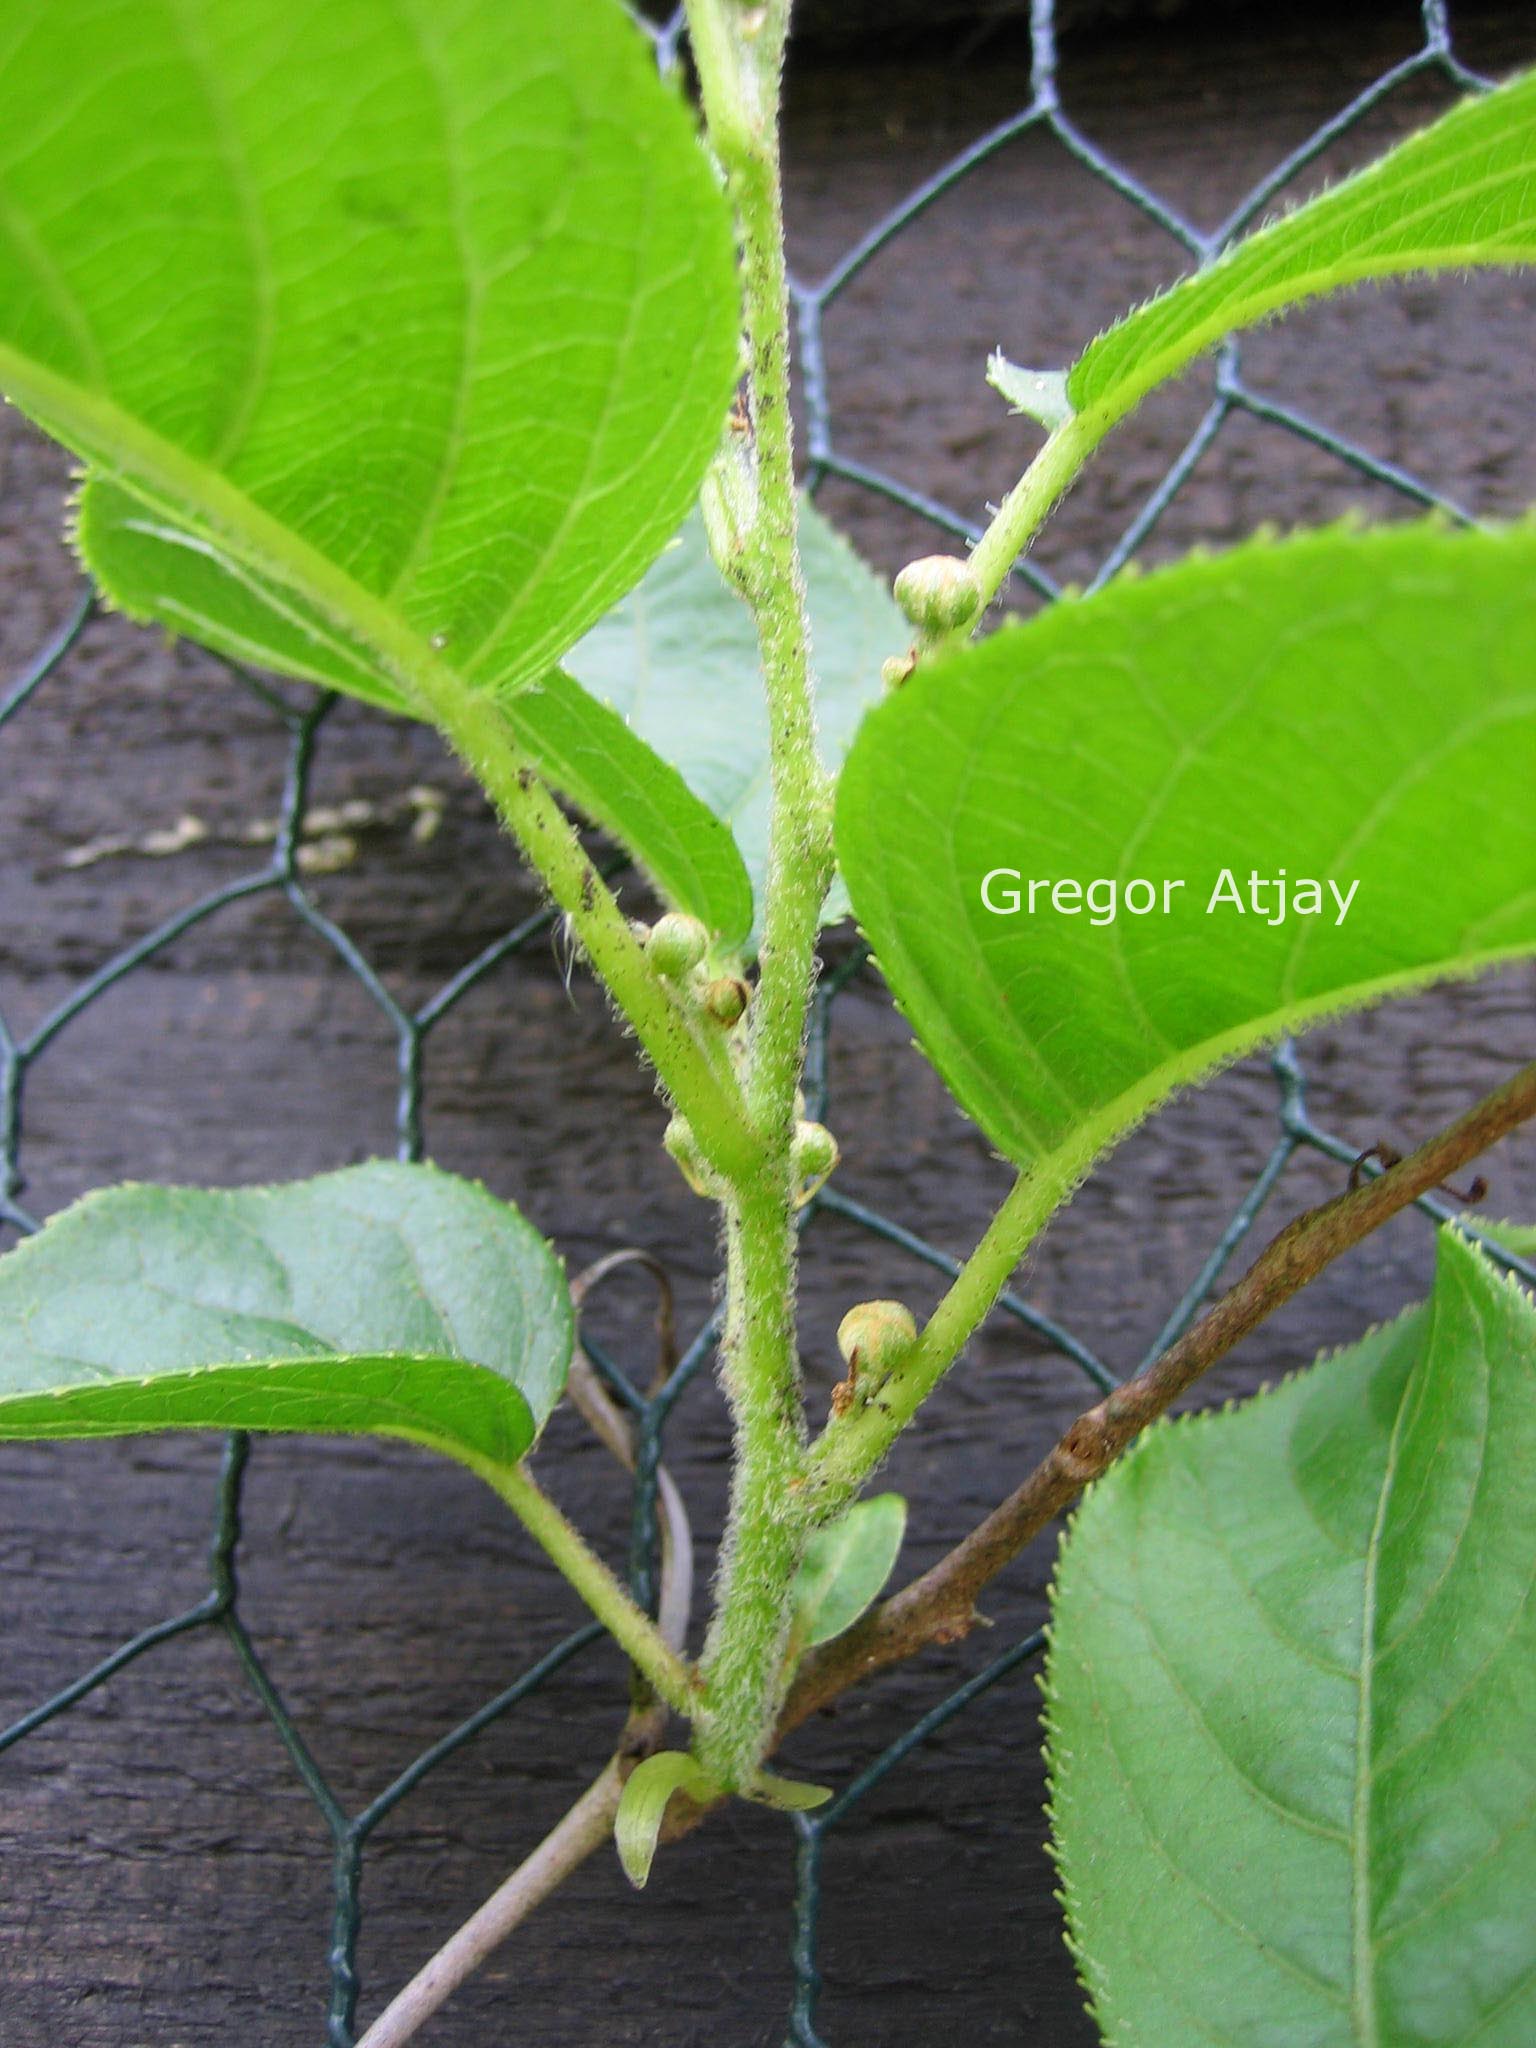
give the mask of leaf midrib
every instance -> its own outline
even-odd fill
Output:
[[[331,624],[360,638],[430,722],[439,723],[437,707],[471,694],[469,685],[394,608],[370,593],[333,560],[259,506],[224,474],[174,445],[110,398],[50,369],[10,345],[0,341],[0,389],[45,417],[88,425],[99,447],[86,459],[131,494],[152,503],[160,516],[185,529],[190,515],[210,528],[206,538],[229,549],[246,569],[303,592]],[[104,470],[100,448],[117,467]]]
[[[1359,1688],[1350,1828],[1351,1870],[1351,2011],[1360,2048],[1380,2048],[1375,1976],[1376,1952],[1373,1924],[1374,1895],[1371,1880],[1371,1797],[1374,1785],[1374,1694],[1378,1582],[1380,1558],[1406,1417],[1418,1385],[1419,1371],[1408,1373],[1400,1393],[1373,1522],[1366,1549],[1362,1587]],[[1433,1346],[1436,1309],[1432,1307],[1420,1363]]]
[[[0,1396],[0,1441],[29,1440],[36,1432],[15,1433],[7,1427],[7,1411],[43,1400],[58,1403],[61,1409],[84,1405],[88,1411],[102,1406],[105,1396],[123,1389],[137,1392],[170,1391],[205,1378],[218,1382],[238,1373],[263,1376],[329,1365],[347,1366],[370,1365],[423,1368],[452,1379],[461,1374],[484,1377],[493,1393],[493,1406],[521,1407],[534,1434],[537,1422],[526,1393],[512,1379],[479,1361],[446,1353],[367,1351],[353,1354],[332,1350],[286,1357],[216,1360],[157,1373],[113,1374],[108,1380],[90,1379],[59,1389],[34,1389]],[[364,1430],[340,1432],[389,1435],[418,1444],[466,1464],[485,1455],[460,1435],[432,1425],[421,1405],[390,1395],[372,1395],[371,1400],[380,1415],[397,1415],[402,1421],[369,1423]],[[60,1434],[80,1438],[119,1434],[114,1425],[93,1425],[88,1417]],[[333,1427],[298,1430],[279,1421],[273,1428],[276,1434],[330,1434]],[[49,1353],[67,1364],[84,1367],[90,1363],[65,1353]],[[243,1429],[260,1429],[263,1424],[244,1422]],[[188,1428],[200,1425],[166,1424],[168,1428]]]
[[[1317,265],[1285,283],[1222,300],[1209,316],[1182,334],[1177,342],[1154,345],[1151,354],[1126,367],[1104,392],[1087,403],[1078,416],[1105,433],[1135,408],[1157,385],[1177,375],[1234,330],[1258,324],[1270,314],[1326,295],[1332,291],[1385,279],[1399,280],[1465,267],[1482,267],[1488,263],[1490,243],[1483,241],[1434,251],[1433,259],[1412,265],[1390,253],[1370,262],[1350,265],[1344,278],[1336,277],[1337,265]],[[1230,317],[1235,303],[1243,308],[1240,320]],[[1203,274],[1196,271],[1187,282],[1197,282]]]

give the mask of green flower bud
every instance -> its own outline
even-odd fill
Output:
[[[706,1013],[723,1027],[730,1028],[738,1022],[744,1013],[750,998],[750,988],[743,979],[733,976],[721,976],[707,983],[701,993],[701,1004]]]
[[[937,636],[965,626],[975,615],[982,603],[981,590],[968,563],[958,558],[937,555],[921,558],[907,565],[894,580],[895,599],[909,621],[923,634]]]
[[[907,1357],[917,1339],[916,1320],[903,1304],[883,1299],[858,1304],[843,1316],[836,1339],[847,1370],[845,1379],[832,1388],[830,1417],[837,1419],[876,1397]]]
[[[703,961],[708,947],[708,933],[701,921],[687,914],[674,912],[662,916],[650,930],[645,942],[647,954],[658,974],[670,980],[681,980]]]
[[[903,1304],[883,1299],[860,1303],[845,1313],[837,1332],[838,1348],[851,1377],[868,1375],[877,1385],[889,1377],[917,1341],[917,1326],[911,1311]]]
[[[799,1193],[797,1205],[802,1206],[828,1178],[839,1162],[840,1150],[832,1133],[822,1124],[802,1119],[796,1123],[792,1147],[792,1166]]]
[[[663,1135],[663,1147],[673,1159],[692,1191],[706,1196],[714,1192],[712,1177],[688,1122],[681,1115],[673,1115]]]
[[[893,692],[903,686],[914,672],[916,665],[916,653],[910,652],[904,656],[890,657],[882,662],[881,677],[887,692]]]

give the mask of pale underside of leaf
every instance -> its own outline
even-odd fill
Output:
[[[1132,312],[1093,342],[1067,376],[1071,405],[1098,427],[1129,412],[1147,392],[1230,334],[1308,299],[1369,280],[1480,266],[1515,266],[1536,261],[1536,73],[1525,74],[1485,96],[1468,100],[1364,170],[1235,245],[1217,262]]]
[[[572,1340],[568,1292],[558,1257],[516,1211],[477,1186],[427,1168],[375,1163],[285,1186],[224,1191],[128,1186],[87,1197],[0,1259],[0,1438],[109,1436],[170,1428],[381,1433],[407,1438],[472,1464],[512,1464],[527,1451],[563,1388]]]
[[[1465,1241],[1445,1233],[1431,1304],[1238,1410],[1159,1428],[1089,1496],[1064,1546],[1055,1588],[1047,1691],[1054,1827],[1074,1949],[1110,2048],[1211,2042],[1262,2048],[1524,2048],[1536,2029],[1536,1706],[1529,1682],[1536,1632],[1536,1308]]]
[[[676,769],[701,802],[729,826],[742,856],[760,916],[767,869],[770,769],[768,713],[753,619],[740,597],[725,584],[710,556],[701,519],[695,514],[638,587],[573,650],[566,665],[580,683]],[[886,587],[807,499],[800,508],[800,539],[810,621],[819,749],[826,767],[836,775],[865,710],[881,696],[880,664],[910,640],[910,631]],[[823,915],[829,923],[847,914],[846,897],[835,884]]]
[[[858,915],[898,1001],[953,1091],[994,1142],[1021,1164],[1046,1161],[1070,1185],[1094,1156],[1172,1092],[1281,1033],[1364,1003],[1536,951],[1536,845],[1529,800],[1536,783],[1536,531],[1478,535],[1409,526],[1367,535],[1333,532],[1244,547],[1074,601],[919,673],[867,720],[845,770],[837,807],[839,852]],[[1081,897],[1077,913],[991,914],[981,903],[982,880],[999,867],[1032,879],[1155,884],[1157,911],[1094,925]],[[1325,887],[1323,914],[1272,922],[1210,901],[1222,874],[1359,886],[1343,924]]]

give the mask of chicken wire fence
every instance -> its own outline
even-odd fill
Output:
[[[792,285],[809,487],[835,477],[919,516],[960,541],[975,541],[980,528],[920,489],[842,452],[827,378],[823,317],[870,261],[938,200],[1018,137],[1038,129],[1164,232],[1186,257],[1203,266],[1262,213],[1281,189],[1397,89],[1428,73],[1463,91],[1488,87],[1458,56],[1449,0],[1422,0],[1420,47],[1376,79],[1240,196],[1221,225],[1207,234],[1108,155],[1076,125],[1061,91],[1052,0],[1034,0],[1030,16],[1032,93],[1027,105],[963,149],[855,242],[818,281]],[[322,693],[300,709],[257,677],[235,671],[268,710],[288,764],[273,853],[258,869],[193,902],[99,967],[24,1037],[12,1032],[0,1012],[0,1228],[26,1234],[38,1226],[23,1204],[27,1085],[51,1050],[90,1007],[194,927],[253,896],[277,897],[331,949],[387,1019],[396,1043],[398,1157],[410,1161],[423,1155],[422,1051],[433,1029],[500,963],[548,940],[555,913],[541,910],[496,939],[413,1010],[398,1002],[359,944],[310,897],[302,863],[313,766],[334,699]],[[362,1809],[349,1812],[328,1783],[242,1618],[237,1560],[249,1439],[235,1434],[224,1451],[204,1597],[142,1631],[0,1733],[0,1752],[15,1746],[105,1685],[127,1665],[202,1630],[221,1631],[329,1831],[334,1856],[326,2048],[352,2048],[361,1987],[356,1960],[366,1846],[375,1830],[438,1767],[603,1639],[598,1623],[577,1628],[463,1722],[440,1735]],[[996,1656],[869,1762],[821,1810],[784,1819],[797,1836],[788,2044],[824,2048],[818,2025],[818,1928],[825,1848],[867,1794],[989,1689],[1016,1677],[1043,1647],[1038,1629]],[[1228,420],[1243,414],[1289,432],[1355,473],[1464,524],[1470,515],[1404,468],[1382,459],[1245,381],[1239,344],[1220,353],[1209,407],[1145,501],[1100,558],[1094,586],[1115,574],[1142,546]],[[1188,1288],[1172,1305],[1146,1357],[1153,1358],[1191,1323],[1299,1152],[1352,1164],[1355,1149],[1312,1118],[1301,1061],[1288,1045],[1274,1055],[1275,1137],[1267,1158]],[[709,1362],[717,1331],[713,1316],[693,1336],[662,1385],[647,1393],[595,1346],[595,1363],[632,1422],[635,1450],[629,1577],[636,1598],[652,1608],[658,1594],[657,1476],[669,1420],[682,1393]],[[0,742],[15,748],[31,717],[46,716],[49,692],[95,609],[89,591],[0,698]],[[807,1228],[829,1210],[928,1268],[952,1274],[959,1263],[933,1244],[829,1186],[804,1213]],[[1026,1327],[1098,1394],[1116,1378],[1075,1334],[1009,1291],[996,1312]],[[814,1003],[806,1086],[809,1115],[827,1114],[827,1042],[839,995],[864,965],[856,949],[823,979]],[[685,56],[682,11],[647,27],[665,69]],[[1014,571],[1041,601],[1055,598],[1058,585],[1033,561]],[[1536,1270],[1490,1246],[1501,1262],[1536,1282]],[[1431,1196],[1417,1206],[1436,1221],[1453,1212]]]

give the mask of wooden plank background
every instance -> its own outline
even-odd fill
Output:
[[[0,1762],[0,2037],[8,2048],[186,2048],[208,2042],[320,2048],[328,1932],[328,1847],[318,1818],[221,1638],[203,1634],[157,1652]],[[274,1441],[252,1455],[241,1609],[324,1768],[354,1806],[560,1637],[577,1610],[492,1499],[463,1474],[403,1449]],[[37,1068],[27,1102],[27,1200],[37,1213],[125,1175],[226,1183],[307,1173],[393,1148],[390,1034],[354,981],[279,902],[226,912],[80,1017]],[[261,857],[242,841],[276,808],[284,751],[271,720],[195,651],[104,621],[0,742],[0,1008],[21,1032],[121,945]],[[881,257],[827,321],[841,446],[974,513],[1012,481],[1031,443],[981,382],[988,349],[1051,363],[1179,267],[1173,246],[1043,139],[1016,146]],[[1035,1689],[1027,1670],[962,1717],[839,1828],[826,1859],[824,2032],[835,2048],[913,2048],[951,2030],[975,2042],[1089,2044],[1042,1853]],[[791,1838],[774,1816],[736,1809],[664,1857],[643,1900],[600,1855],[427,2037],[444,2048],[777,2044],[787,1998]],[[495,974],[429,1043],[425,1124],[431,1154],[519,1201],[575,1262],[633,1243],[665,1259],[690,1317],[707,1307],[715,1268],[710,1228],[657,1150],[662,1117],[590,988],[543,949]],[[1254,338],[1251,377],[1483,513],[1515,513],[1533,498],[1531,280],[1495,277],[1358,295]],[[1417,8],[1404,5],[1183,21],[1076,40],[1063,67],[1068,104],[1086,131],[1204,224],[1243,188],[1415,40]],[[209,1442],[10,1448],[0,1459],[0,1717],[17,1714],[200,1589],[219,1451]],[[425,735],[347,707],[324,733],[314,801],[371,805],[352,860],[314,890],[399,994],[417,1001],[534,901],[482,803]],[[574,1667],[435,1775],[379,1833],[365,1865],[365,2016],[506,1872],[600,1763],[622,1712],[622,1673],[603,1652]],[[1169,1111],[1120,1150],[1051,1233],[1028,1278],[1034,1299],[1128,1366],[1261,1164],[1273,1133],[1273,1086],[1258,1062]],[[970,62],[876,60],[796,74],[788,142],[795,261],[813,276],[925,172],[1028,97],[1019,38],[995,34]],[[840,1184],[953,1250],[973,1242],[1007,1176],[948,1106],[873,984],[860,983],[838,1008],[832,1118],[848,1153]],[[1352,1143],[1413,1142],[1530,1054],[1531,973],[1382,1010],[1309,1043],[1319,1113]],[[905,1567],[925,1565],[1032,1462],[1079,1400],[1072,1374],[1007,1331],[988,1331],[892,1466],[914,1509]],[[1393,501],[1274,429],[1237,421],[1191,482],[1149,553]],[[0,444],[0,674],[11,674],[68,606],[64,461],[8,418]],[[993,1631],[893,1675],[796,1739],[792,1769],[841,1781],[1042,1612],[1048,1545],[996,1589]],[[1211,1390],[1221,1396],[1298,1366],[1423,1289],[1430,1240],[1411,1218],[1382,1233],[1252,1341]],[[1172,459],[1209,386],[1198,377],[1123,428],[1046,543],[1050,566],[1081,577]],[[840,1309],[871,1292],[928,1303],[933,1288],[898,1256],[829,1220],[807,1255],[806,1371],[824,1393]],[[544,1481],[616,1555],[625,1505],[611,1465],[562,1417],[539,1460]],[[718,1531],[725,1455],[718,1397],[701,1379],[674,1420],[669,1456],[706,1542]],[[884,571],[933,542],[917,523],[836,486],[824,501]],[[1529,9],[1458,7],[1467,60],[1496,69],[1536,58]],[[1414,86],[1328,160],[1337,171],[1444,102],[1444,91]],[[1536,1145],[1518,1139],[1491,1164],[1499,1211],[1536,1215]],[[191,813],[208,835],[181,853],[80,859],[80,849],[165,832]],[[611,1342],[643,1357],[647,1305],[637,1287],[599,1314]],[[1339,1184],[1316,1160],[1285,1181],[1274,1222]],[[426,845],[410,836],[408,790],[439,791],[443,825]]]

